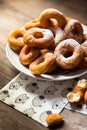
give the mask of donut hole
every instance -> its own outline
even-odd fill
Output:
[[[44,35],[40,32],[35,32],[34,37],[37,38],[42,38],[43,36]]]
[[[19,41],[23,41],[23,37],[22,36],[17,38]]]
[[[67,51],[69,52],[65,52],[64,57],[67,58],[71,57],[73,55],[73,51]]]
[[[74,28],[73,27],[72,33],[76,35],[78,35],[79,34],[78,27]]]
[[[54,18],[50,18],[49,20],[49,24],[53,26],[57,26],[58,25],[58,21]]]
[[[23,41],[23,35],[21,34],[16,34],[15,38],[20,41]]]

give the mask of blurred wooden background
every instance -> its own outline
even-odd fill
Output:
[[[65,16],[75,18],[79,20],[84,24],[87,24],[87,1],[85,0],[0,0],[0,43],[5,42],[6,42],[7,35],[10,30],[14,28],[18,28],[23,26],[25,22],[26,22],[31,19],[37,18],[39,16],[40,12],[46,8],[55,8],[61,11]]]

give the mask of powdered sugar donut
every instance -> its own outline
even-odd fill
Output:
[[[61,42],[60,41],[60,45],[59,43],[55,49],[54,54],[56,57],[57,64],[62,68],[65,69],[70,69],[74,68],[79,64],[83,57],[83,49],[82,49],[80,44],[76,41],[73,39],[67,39],[65,40]]]
[[[45,29],[34,27],[36,28],[32,28],[27,31],[23,37],[25,43],[30,46],[33,47],[37,47],[42,49],[47,48],[52,44],[54,40],[53,34],[49,29]]]

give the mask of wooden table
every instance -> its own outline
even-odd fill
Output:
[[[32,19],[37,18],[42,10],[49,7],[55,8],[59,10],[64,13],[67,17],[70,17],[75,18],[79,20],[84,24],[86,25],[87,23],[87,4],[86,0],[75,0],[77,1],[69,0],[66,1],[60,0],[17,0],[13,1],[11,0],[0,0],[0,89],[4,87],[9,81],[19,73],[19,71],[14,68],[10,63],[6,56],[5,48],[6,46],[7,40],[7,36],[10,31],[15,28],[19,28],[23,26],[25,22],[26,22]],[[21,113],[1,102],[0,103],[0,130],[44,130],[48,130],[48,128],[43,127],[43,126],[29,118]],[[65,109],[62,112],[63,117],[64,115],[64,123],[63,125],[56,128],[52,128],[52,130],[76,130],[87,130],[87,117],[84,115],[77,113]]]

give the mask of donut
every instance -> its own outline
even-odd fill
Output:
[[[67,38],[71,38],[75,40],[79,43],[82,43],[84,38],[83,35],[83,29],[81,24],[78,20],[74,19],[72,19],[68,21],[64,29],[65,32],[67,36]]]
[[[87,68],[87,34],[84,34],[84,38],[85,40],[81,45],[82,48],[84,52],[84,56],[81,62],[78,66],[78,68],[82,69],[83,68]]]
[[[84,51],[84,55],[87,57],[87,34],[84,34],[84,37],[85,41],[81,44],[81,48],[82,47]]]
[[[59,27],[64,28],[64,26],[65,26],[67,22],[65,17],[61,12],[56,9],[50,8],[44,10],[40,13],[39,18],[40,23],[44,28],[48,28],[50,26],[54,26],[54,23],[53,25],[54,22],[50,19],[55,19],[57,22]]]
[[[15,29],[11,31],[8,35],[8,41],[9,45],[13,51],[18,52],[20,51],[25,44],[23,41],[23,39],[21,40],[17,39],[19,38],[23,38],[24,33],[25,35],[25,30],[23,29]]]
[[[53,48],[53,51],[57,45],[66,38],[65,32],[59,27],[50,27],[49,29],[51,30],[54,35],[54,42],[50,48]]]
[[[21,50],[19,54],[19,58],[20,62],[24,65],[28,65],[32,62],[41,54],[40,49],[36,48],[31,48],[30,46],[26,45],[24,45],[24,46]]]
[[[30,20],[29,22],[25,23],[25,25],[24,26],[27,31],[29,28],[36,27],[42,27],[40,24],[40,23],[38,19],[33,19],[35,20]]]
[[[37,47],[42,49],[46,48],[45,49],[47,48],[53,43],[54,39],[53,33],[48,29],[44,29],[35,27],[36,28],[32,28],[27,31],[23,37],[25,45],[26,44],[27,44],[32,47]]]
[[[57,64],[62,68],[65,69],[73,69],[74,68],[79,64],[83,57],[83,49],[82,49],[80,44],[76,41],[73,39],[68,39],[64,40],[58,44],[54,51],[54,54],[56,57]]]
[[[83,57],[83,58],[80,63],[77,67],[78,69],[82,69],[87,68],[87,57]]]
[[[29,65],[29,70],[30,70],[32,74],[38,75],[46,73],[49,73],[55,70],[57,66],[54,54],[50,52],[48,52],[44,54],[39,57],[33,62]]]

